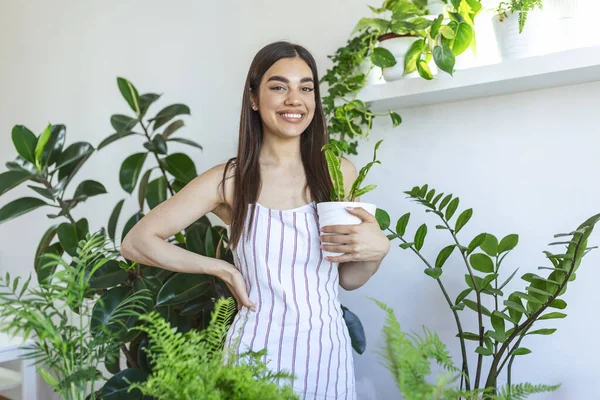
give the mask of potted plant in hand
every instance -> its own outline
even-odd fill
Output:
[[[337,225],[356,225],[362,222],[360,218],[351,214],[346,211],[346,207],[360,207],[375,216],[377,208],[376,204],[354,201],[359,197],[375,189],[376,185],[368,185],[363,188],[360,187],[373,165],[382,163],[376,157],[377,151],[383,140],[381,140],[376,143],[374,150],[373,160],[361,169],[357,177],[347,195],[344,186],[344,179],[341,168],[342,157],[342,153],[338,146],[334,143],[329,143],[322,147],[327,161],[328,168],[333,181],[333,186],[330,198],[330,202],[317,203],[317,212],[320,226]],[[339,256],[343,254],[323,250],[323,255],[327,257]]]

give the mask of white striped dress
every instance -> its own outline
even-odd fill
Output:
[[[244,306],[237,314],[227,334],[225,347],[229,348],[237,341],[236,354],[240,354],[249,348],[255,351],[267,348],[266,362],[269,370],[291,372],[295,377],[293,384],[294,391],[303,399],[356,399],[353,357],[351,343],[338,298],[338,264],[324,260],[320,246],[318,221],[315,202],[289,210],[274,210],[256,204],[254,219],[250,236],[247,242],[246,228],[250,219],[250,205],[244,231],[234,252],[235,264],[245,278],[247,293],[258,309],[254,313]]]

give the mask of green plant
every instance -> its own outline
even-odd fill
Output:
[[[519,25],[519,33],[522,33],[525,24],[530,11],[531,12],[536,8],[542,9],[543,4],[541,0],[510,0],[506,1],[501,1],[497,8],[496,13],[501,21],[509,17],[510,14],[518,13]]]
[[[587,240],[595,225],[600,219],[600,213],[586,220],[573,232],[555,235],[566,239],[551,244],[567,247],[558,253],[544,252],[553,266],[538,269],[551,271],[546,277],[528,272],[521,277],[528,285],[523,292],[518,290],[506,296],[503,291],[516,274],[517,269],[500,282],[500,269],[506,257],[518,244],[518,234],[507,235],[500,241],[491,233],[481,233],[471,240],[467,247],[459,241],[458,233],[471,220],[473,209],[464,210],[452,224],[451,221],[459,207],[459,198],[450,194],[445,196],[424,185],[405,192],[412,199],[440,218],[441,222],[436,228],[447,231],[454,242],[442,249],[434,262],[429,262],[421,252],[428,230],[427,224],[420,225],[412,240],[405,238],[410,212],[397,219],[395,231],[390,228],[390,216],[383,210],[378,210],[377,217],[382,229],[390,231],[389,240],[399,239],[401,249],[409,249],[417,255],[426,266],[424,273],[437,281],[457,325],[462,358],[461,369],[466,390],[476,390],[481,387],[497,389],[497,381],[506,366],[508,390],[512,387],[512,365],[515,358],[532,352],[521,344],[528,335],[550,335],[557,330],[552,328],[531,329],[541,321],[567,317],[563,312],[546,312],[548,308],[564,309],[567,303],[560,298],[566,291],[568,282],[575,280],[575,274],[584,256],[592,249],[587,247]],[[467,287],[452,301],[442,282],[443,266],[456,249],[467,270],[465,277]],[[459,314],[465,307],[477,313],[478,330],[475,334],[463,330]],[[476,341],[477,365],[474,373],[469,367],[465,341]],[[483,374],[483,357],[490,357],[490,366],[486,378]],[[484,296],[488,296],[493,305],[491,309],[484,305]]]
[[[265,354],[265,349],[259,352],[248,351],[238,357],[234,356],[235,345],[226,350],[228,354],[225,363],[223,344],[230,325],[231,317],[235,314],[236,306],[232,298],[217,300],[208,328],[202,331],[191,331],[184,334],[175,331],[157,312],[142,317],[146,324],[138,328],[147,334],[153,346],[144,350],[153,370],[146,382],[133,384],[129,390],[139,389],[143,394],[160,399],[185,400],[199,399],[214,400],[255,400],[297,399],[290,385],[278,386],[277,382],[290,380],[291,375],[283,372],[275,373],[269,371],[260,358]]]
[[[104,362],[106,356],[118,352],[119,343],[117,339],[135,322],[140,313],[145,312],[150,296],[148,291],[135,292],[131,289],[126,292],[121,302],[117,304],[94,302],[90,285],[92,275],[117,256],[115,252],[110,251],[103,232],[92,235],[87,234],[83,240],[76,244],[76,255],[69,266],[60,256],[51,253],[45,254],[40,261],[40,269],[50,271],[38,288],[29,288],[31,277],[21,285],[19,276],[12,281],[9,273],[0,280],[0,319],[7,322],[1,329],[13,334],[24,334],[26,338],[33,334],[36,343],[27,349],[26,359],[35,359],[40,374],[49,385],[66,400],[85,399],[89,390],[91,400],[96,398],[94,386],[96,381],[106,379],[98,369],[99,365]]]
[[[478,399],[482,396],[496,400],[511,400],[524,399],[527,395],[557,390],[558,386],[522,384],[512,386],[506,385],[500,389],[499,395],[493,394],[494,388],[486,388],[471,390],[465,390],[448,387],[456,382],[462,375],[461,370],[455,366],[445,345],[440,339],[437,334],[424,328],[424,335],[404,333],[396,318],[393,309],[372,298],[386,313],[386,323],[383,329],[383,340],[382,347],[379,352],[380,357],[386,362],[386,366],[392,373],[399,389],[405,398],[412,400],[454,400],[458,398],[473,399]],[[431,362],[435,362],[447,372],[437,376],[435,384],[428,383],[426,378],[431,374]]]
[[[66,139],[66,127],[62,125],[48,125],[38,137],[23,125],[16,125],[12,131],[12,139],[18,155],[14,161],[6,163],[8,170],[0,174],[0,196],[24,183],[37,194],[43,197],[25,197],[14,200],[0,208],[0,225],[40,207],[56,208],[56,213],[46,215],[51,219],[63,219],[60,223],[51,224],[42,237],[34,256],[34,269],[39,283],[46,282],[54,271],[40,268],[40,261],[45,254],[54,254],[63,258],[70,265],[76,256],[77,244],[90,232],[87,218],[74,219],[73,212],[76,206],[91,197],[107,193],[104,185],[97,181],[83,180],[69,196],[69,186],[78,171],[96,150],[89,142],[76,142],[63,149]],[[125,158],[119,169],[119,182],[128,195],[138,194],[134,199],[140,208],[125,221],[119,237],[117,228],[126,197],[118,201],[112,211],[105,229],[116,250],[127,233],[147,212],[174,194],[197,175],[195,164],[186,153],[169,153],[169,146],[174,142],[202,149],[198,143],[174,135],[180,132],[185,122],[178,117],[191,114],[189,108],[183,104],[174,104],[164,107],[153,117],[146,116],[150,108],[161,96],[154,93],[139,94],[135,86],[125,78],[117,78],[117,87],[134,115],[115,114],[109,119],[115,132],[100,142],[98,150],[129,136],[142,138],[143,150]],[[183,332],[193,329],[203,330],[208,323],[215,299],[231,295],[226,285],[219,279],[211,275],[177,273],[120,259],[111,259],[90,277],[90,289],[88,295],[106,304],[118,305],[125,301],[129,291],[149,290],[152,294],[152,309],[158,312],[175,327]],[[204,216],[167,240],[171,243],[201,255],[233,262],[233,255],[228,246],[227,230],[224,226],[214,225]],[[140,369],[144,364],[140,349],[148,346],[148,340],[140,330],[130,330],[120,336],[118,349],[111,348],[104,367],[117,379],[106,383],[115,393],[123,389],[117,381],[124,376],[131,380],[144,380],[147,373]],[[349,312],[344,314],[355,349],[361,355],[366,345],[360,322],[356,316]],[[118,356],[120,350],[125,356],[128,368],[122,371]],[[148,157],[156,161],[155,165],[148,165]]]
[[[361,169],[349,192],[348,196],[345,195],[344,180],[341,168],[343,152],[336,143],[329,143],[322,147],[327,161],[328,169],[333,181],[333,186],[330,198],[331,201],[355,201],[356,198],[362,196],[376,188],[376,185],[368,185],[362,189],[361,186],[372,166],[376,164],[382,164],[376,158],[376,154],[379,147],[383,140],[379,140],[374,147],[373,160]]]
[[[328,131],[330,142],[338,146],[346,154],[357,154],[358,138],[368,138],[375,116],[389,116],[394,127],[400,126],[402,119],[399,114],[391,111],[385,114],[376,114],[371,111],[371,107],[358,98],[361,90],[365,87],[368,75],[373,67],[372,66],[366,71],[361,71],[362,64],[370,59],[376,65],[385,65],[386,60],[380,59],[371,51],[378,36],[376,32],[367,31],[350,38],[345,46],[338,48],[334,54],[327,57],[333,61],[333,65],[320,80],[328,84],[328,93],[322,98],[325,115],[328,121]]]

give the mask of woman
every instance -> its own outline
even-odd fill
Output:
[[[360,225],[319,227],[315,203],[328,201],[332,183],[321,148],[328,140],[319,91],[316,63],[308,51],[302,47],[285,42],[275,42],[261,49],[252,62],[244,88],[237,157],[214,167],[197,177],[175,195],[156,207],[134,226],[122,243],[121,254],[128,259],[178,272],[211,274],[225,281],[237,302],[239,310],[227,335],[226,346],[237,343],[237,354],[249,348],[255,351],[266,348],[268,366],[271,370],[291,372],[295,377],[293,388],[303,399],[355,399],[352,347],[337,296],[339,285],[348,291],[360,287],[375,273],[389,249],[389,241],[380,230],[375,218],[363,209],[348,210],[363,220]],[[231,227],[230,246],[234,252],[235,265],[189,252],[164,241],[210,211]],[[357,175],[356,169],[350,161],[344,159],[342,165],[346,188],[350,188]],[[344,253],[340,257],[324,258],[320,249]],[[328,234],[322,245],[319,230]]]

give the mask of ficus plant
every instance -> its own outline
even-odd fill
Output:
[[[421,253],[429,229],[427,224],[420,224],[414,235],[408,236],[407,229],[411,213],[401,216],[395,226],[395,230],[390,228],[390,216],[383,210],[378,210],[377,217],[382,229],[389,231],[389,240],[400,240],[400,248],[412,251],[425,265],[424,272],[438,284],[456,323],[461,352],[461,387],[467,390],[492,389],[481,396],[488,398],[497,393],[499,376],[505,373],[509,395],[512,385],[512,366],[516,357],[532,353],[523,342],[531,335],[549,335],[555,332],[555,328],[539,327],[541,321],[565,318],[565,312],[549,310],[564,310],[568,304],[560,297],[566,292],[568,283],[575,280],[577,270],[584,256],[595,247],[587,247],[587,240],[600,218],[600,213],[585,221],[572,232],[554,235],[561,240],[549,244],[563,247],[556,252],[544,251],[551,266],[538,267],[540,271],[548,271],[547,274],[524,273],[521,278],[526,284],[526,289],[505,293],[506,287],[517,274],[518,268],[505,274],[506,258],[518,243],[518,235],[510,234],[500,240],[490,233],[478,234],[467,243],[460,240],[459,233],[473,216],[473,209],[466,209],[454,218],[460,203],[459,198],[449,194],[439,193],[425,185],[405,192],[409,198],[426,208],[426,212],[434,214],[441,222],[434,227],[448,233],[452,243],[442,249],[434,261],[429,260]],[[454,252],[464,265],[466,288],[453,298],[443,284],[444,266]],[[461,315],[466,309],[476,314],[478,328],[476,332],[465,332],[461,320]],[[476,365],[475,369],[469,364],[468,341],[475,342]],[[551,390],[555,386],[540,386],[526,385],[534,393],[543,389]],[[489,358],[487,372],[483,371],[484,358]]]
[[[366,165],[361,169],[350,190],[347,196],[345,191],[343,174],[341,168],[343,152],[336,143],[329,143],[323,146],[323,151],[325,155],[329,172],[333,181],[333,185],[330,197],[330,201],[347,201],[351,202],[378,187],[372,184],[361,188],[361,186],[373,165],[382,163],[377,158],[377,151],[383,140],[379,140],[374,147],[373,160]]]
[[[103,184],[92,180],[83,180],[72,193],[69,186],[78,171],[96,150],[89,142],[77,142],[65,147],[66,129],[65,125],[49,125],[37,136],[23,125],[16,125],[12,131],[12,139],[18,154],[15,160],[6,163],[8,170],[0,174],[0,196],[24,183],[43,198],[30,196],[14,200],[0,207],[0,225],[42,206],[57,209],[47,217],[58,221],[50,225],[41,238],[34,257],[34,268],[39,284],[49,283],[55,271],[50,268],[40,269],[40,261],[46,254],[54,254],[63,258],[68,265],[74,266],[78,243],[91,231],[86,217],[76,219],[73,212],[76,206],[91,197],[108,193]],[[119,168],[119,182],[124,191],[130,196],[136,193],[134,200],[140,208],[121,225],[119,221],[126,197],[115,203],[104,230],[116,251],[129,231],[147,212],[177,192],[197,175],[195,164],[186,153],[169,153],[169,144],[178,142],[199,149],[203,148],[195,142],[175,135],[180,133],[185,121],[180,117],[191,114],[189,108],[182,104],[167,105],[152,117],[147,116],[150,106],[159,100],[160,95],[153,93],[139,94],[135,86],[125,78],[117,78],[117,87],[131,111],[128,115],[116,114],[109,119],[115,131],[99,143],[97,149],[102,150],[110,144],[129,136],[142,138],[141,146],[143,150],[126,157]],[[150,291],[152,298],[150,311],[155,311],[181,332],[205,329],[217,298],[232,296],[227,287],[220,279],[210,275],[175,273],[165,270],[132,262],[121,257],[110,260],[97,269],[90,278],[90,289],[85,293],[89,298],[111,306],[102,311],[108,315],[124,301],[130,292]],[[148,346],[148,339],[142,331],[130,329],[118,337],[118,346],[106,354],[105,368],[114,375],[107,383],[104,390],[119,398],[127,380],[133,381],[147,375],[149,368],[142,349]],[[201,255],[225,260],[233,264],[233,255],[228,246],[227,230],[224,226],[214,225],[204,216],[167,240],[171,243]],[[348,326],[354,349],[362,355],[366,346],[364,331],[359,319],[346,308],[343,315]],[[119,351],[125,356],[126,366],[119,362]],[[123,226],[118,236],[118,225]]]

